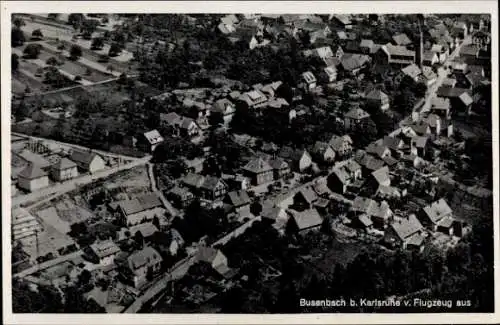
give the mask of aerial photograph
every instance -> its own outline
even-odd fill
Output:
[[[495,312],[493,211],[493,141],[492,112],[492,22],[490,14],[267,14],[263,13],[177,14],[119,13],[112,13],[16,13],[11,15],[11,134],[10,138],[11,252],[12,313],[272,314],[327,313],[491,313]]]

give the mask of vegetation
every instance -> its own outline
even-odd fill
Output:
[[[37,59],[41,51],[42,47],[40,44],[28,44],[25,48],[23,52],[24,58],[29,59]]]
[[[80,57],[82,56],[82,50],[79,46],[75,45],[73,45],[70,50],[70,57],[72,60],[76,60]]]

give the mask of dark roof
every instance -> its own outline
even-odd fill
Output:
[[[223,183],[221,179],[217,177],[211,176],[206,176],[204,181],[200,187],[204,189],[206,189],[212,191],[217,187],[219,183]]]
[[[444,199],[439,199],[441,200],[436,201],[429,205],[423,208],[423,212],[428,216],[433,223],[438,223],[442,218],[446,216],[450,216],[452,214],[452,210]]]
[[[317,195],[310,186],[302,187],[296,195],[300,193],[309,204],[310,204],[316,200],[318,199],[318,197]]]
[[[383,100],[388,98],[388,97],[385,93],[380,90],[376,89],[375,89],[371,91],[366,95],[367,100],[368,99],[373,100]]]
[[[360,68],[370,61],[370,57],[366,55],[360,54],[346,54],[342,56],[340,65],[346,70],[349,71]]]
[[[79,163],[83,165],[89,165],[97,155],[96,153],[89,151],[87,151],[73,150],[70,156],[70,159],[75,162]]]
[[[457,98],[465,92],[468,92],[470,96],[470,90],[465,88],[450,87],[446,86],[441,86],[437,91],[437,96],[441,97],[452,98]]]
[[[392,223],[391,226],[394,231],[398,237],[402,240],[406,240],[416,233],[422,231],[423,227],[419,220],[418,220],[414,214],[412,214],[407,218],[399,218]]]

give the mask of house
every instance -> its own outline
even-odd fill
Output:
[[[427,153],[427,145],[429,137],[425,136],[417,136],[411,139],[411,153],[420,157],[425,157]]]
[[[236,108],[234,104],[228,99],[223,98],[225,99],[221,99],[217,100],[211,108],[211,111],[214,112],[221,114],[223,118],[224,124],[227,125],[230,123],[236,110]]]
[[[39,167],[34,165],[35,164],[30,163],[17,175],[18,177],[17,183],[20,188],[28,191],[33,192],[42,188],[49,187],[49,182],[48,173]]]
[[[259,89],[260,91],[270,98],[274,98],[278,89],[283,83],[282,81],[277,81],[270,83],[263,86]]]
[[[250,204],[250,197],[249,197],[247,192],[243,190],[238,190],[236,191],[232,191],[228,193],[227,194],[225,201],[232,206],[232,208],[237,212],[235,213],[239,213],[244,210],[249,210]]]
[[[362,166],[359,164],[354,160],[349,160],[344,166],[345,169],[349,176],[352,180],[357,180],[361,178],[362,176]]]
[[[220,178],[212,176],[205,176],[204,180],[199,189],[200,192],[203,198],[213,201],[218,200],[222,200],[225,195],[226,195],[227,191],[227,185]]]
[[[372,226],[377,229],[382,230],[388,227],[392,220],[393,214],[387,202],[383,201],[379,203],[371,199],[359,196],[357,196],[354,200],[349,212],[353,219],[358,221],[364,228],[368,229]]]
[[[459,55],[465,59],[465,60],[469,59],[473,59],[477,58],[479,53],[480,47],[479,47],[475,45],[467,45],[461,47]]]
[[[435,73],[434,72],[432,68],[427,66],[423,66],[422,69],[422,73],[419,77],[419,82],[421,82],[427,86],[428,87],[432,86],[437,80],[437,74]]]
[[[448,137],[452,136],[453,132],[453,124],[449,121],[445,119],[440,119],[442,118],[438,115],[434,114],[430,114],[422,121],[429,126],[431,130],[431,134],[438,136],[440,136],[444,130],[444,136]]]
[[[452,27],[451,32],[452,35],[461,39],[464,39],[468,34],[468,28],[466,23],[464,22],[458,21],[454,23]]]
[[[74,178],[78,176],[78,168],[76,163],[72,161],[65,157],[63,157],[56,163],[50,167],[50,174],[53,179],[57,181],[62,181]]]
[[[464,62],[460,61],[453,61],[451,65],[451,70],[453,74],[458,75],[466,74],[468,70],[468,64]]]
[[[143,133],[138,139],[137,146],[142,150],[146,152],[153,152],[158,145],[162,143],[164,139],[156,129]]]
[[[261,104],[265,103],[268,99],[265,95],[265,94],[258,90],[252,90],[239,95],[241,96],[237,99],[240,101],[244,102],[250,108],[254,107]]]
[[[459,115],[469,115],[471,111],[471,106],[473,102],[472,93],[470,89],[454,87],[455,88],[441,86],[437,91],[436,95],[442,98],[449,99],[449,102],[454,113],[456,113]]]
[[[449,48],[446,43],[444,44],[435,44],[431,46],[430,52],[434,53],[438,56],[439,62],[441,64],[445,62],[449,55]]]
[[[309,186],[304,186],[306,187],[303,187],[294,195],[293,200],[293,206],[295,210],[300,211],[306,210],[311,208],[313,203],[317,201],[318,197],[315,191]]]
[[[285,146],[279,151],[278,156],[290,162],[291,169],[299,172],[303,172],[312,166],[312,159],[310,155],[306,150],[294,149]]]
[[[366,119],[370,118],[370,114],[369,114],[360,108],[354,108],[347,112],[344,116],[344,124],[346,129],[349,130],[353,129],[360,125],[364,123]]]
[[[310,231],[319,230],[323,223],[323,219],[320,215],[315,208],[301,211],[290,210],[291,217],[288,222],[289,223],[288,228],[292,233],[296,233],[303,234]]]
[[[183,208],[187,207],[194,199],[194,194],[187,189],[182,187],[175,186],[172,189],[168,191],[167,196],[169,200],[178,207]]]
[[[371,173],[371,174],[373,178],[376,182],[378,187],[379,186],[390,186],[391,184],[391,180],[389,174],[389,167],[385,166],[381,168]]]
[[[369,175],[374,171],[384,166],[385,162],[383,160],[376,158],[364,151],[360,150],[358,150],[355,154],[355,161],[362,167],[362,171],[364,175]]]
[[[70,160],[74,161],[77,165],[79,169],[93,173],[105,169],[105,162],[103,158],[99,155],[91,151],[85,151],[73,150],[70,155]]]
[[[436,97],[431,99],[431,107],[430,109],[431,113],[435,114],[444,119],[449,119],[451,116],[451,108],[450,101],[448,98]]]
[[[272,182],[274,178],[274,171],[270,164],[260,157],[250,160],[243,168],[244,175],[250,178],[253,185],[258,185],[270,182]]]
[[[416,55],[414,50],[409,50],[404,46],[400,46],[389,44],[382,45],[376,55],[376,60],[383,63],[396,65],[403,66],[409,65],[415,62]]]
[[[148,282],[160,271],[163,260],[159,252],[150,246],[146,246],[141,250],[135,252],[128,256],[124,262],[119,261],[119,271],[123,277],[132,283],[135,288],[140,288]]]
[[[425,51],[423,57],[423,64],[426,66],[431,67],[435,64],[439,63],[440,62],[438,53],[431,51]]]
[[[399,156],[404,149],[405,147],[405,143],[402,139],[397,136],[385,136],[382,140],[382,144],[391,150],[391,156],[393,153]]]
[[[152,221],[155,216],[160,217],[163,215],[163,204],[156,194],[153,193],[149,194],[145,194],[134,199],[110,203],[111,210],[116,212],[120,223],[125,226],[132,226],[147,221]]]
[[[334,161],[335,159],[335,152],[328,143],[319,141],[317,141],[311,151],[312,156],[316,161],[324,163],[329,163]]]
[[[407,77],[415,81],[416,82],[418,82],[418,79],[422,72],[419,67],[415,64],[410,64],[401,70],[402,73]]]
[[[368,145],[365,149],[366,152],[370,154],[375,156],[380,159],[383,159],[391,155],[391,150],[386,146],[382,143],[374,142]]]
[[[289,165],[286,161],[279,157],[273,157],[275,158],[271,158],[268,162],[271,167],[272,167],[275,181],[276,180],[281,179],[289,175],[291,171]]]
[[[334,135],[333,135],[329,142],[329,144],[335,152],[337,157],[345,157],[349,156],[352,152],[352,146],[353,142],[349,135],[340,136]]]
[[[15,157],[19,157],[23,162],[34,165],[41,169],[45,170],[53,164],[49,161],[43,156],[30,150],[26,149],[22,149],[22,150],[18,152],[14,151],[12,153]]]
[[[394,43],[394,45],[399,46],[408,46],[412,44],[412,42],[406,34],[402,33],[393,36],[392,39]]]
[[[331,191],[342,194],[346,193],[348,187],[351,183],[353,181],[350,175],[346,172],[345,168],[334,168],[330,174],[328,175],[327,180],[328,187]]]
[[[121,252],[120,248],[111,240],[107,239],[109,240],[95,242],[88,247],[85,251],[85,255],[91,261],[102,266],[106,266],[114,264],[115,257]]]
[[[332,65],[331,65],[322,69],[322,70],[319,76],[320,80],[325,83],[331,83],[337,80],[337,70],[336,66]]]
[[[370,61],[371,60],[369,56],[362,54],[355,54],[349,53],[351,54],[346,54],[342,56],[339,68],[343,73],[344,75],[357,76],[363,68],[367,66]]]
[[[263,222],[266,222],[271,224],[273,228],[274,228],[282,235],[284,235],[290,216],[283,208],[271,206],[263,207],[261,214]]]
[[[407,217],[401,217],[395,218],[394,222],[389,226],[385,233],[385,241],[390,244],[394,247],[400,247],[404,249],[415,249],[419,251],[423,248],[424,236],[424,229],[422,225],[418,219],[413,213]]]
[[[366,95],[367,105],[372,105],[383,111],[385,111],[389,109],[390,103],[389,97],[383,92],[380,90],[375,89],[371,91]]]
[[[172,127],[174,135],[180,136],[184,136],[193,137],[199,135],[202,131],[201,129],[192,118],[182,116],[174,112],[165,114],[161,112],[160,117],[161,122],[165,123],[171,127]]]
[[[317,48],[310,50],[305,50],[302,52],[305,57],[317,57],[323,60],[330,58],[335,56],[330,46],[324,46],[322,47]]]
[[[453,218],[453,212],[452,210],[444,199],[440,199],[426,206],[422,209],[417,216],[422,224],[426,227],[436,232],[441,221],[445,221],[446,224],[450,218]]]
[[[195,256],[196,262],[201,263],[206,263],[214,270],[219,274],[225,278],[229,277],[232,271],[228,266],[228,261],[226,256],[220,250],[209,247],[201,246],[198,250]]]
[[[472,42],[475,46],[479,46],[480,47],[485,46],[491,43],[491,34],[487,32],[483,31],[478,31],[472,35]]]
[[[305,87],[308,91],[309,90],[316,88],[317,84],[317,80],[313,73],[309,71],[305,71],[307,72],[302,73],[302,79],[305,83]]]
[[[366,39],[362,39],[359,45],[361,52],[365,54],[370,54],[370,55],[374,53],[374,49],[376,48],[376,45],[373,40]]]
[[[140,233],[143,239],[147,242],[149,242],[154,234],[160,230],[151,222],[147,222],[145,223],[138,224],[129,228],[129,229],[131,236],[135,236],[138,233]]]
[[[177,230],[173,228],[171,228],[166,232],[167,238],[167,246],[168,251],[172,256],[176,256],[181,248],[185,246],[185,241]]]
[[[334,14],[330,16],[330,21],[339,27],[340,27],[346,30],[352,29],[353,25],[352,21],[349,16],[350,15],[340,14]]]

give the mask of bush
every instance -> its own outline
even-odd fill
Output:
[[[82,50],[79,46],[75,45],[73,45],[70,50],[70,58],[73,60],[75,60],[82,56]]]
[[[28,45],[27,45],[23,52],[25,58],[30,59],[37,59],[41,51],[42,46],[39,44],[30,44]]]
[[[41,39],[43,38],[43,34],[40,29],[37,29],[32,32],[32,38],[37,39]]]

